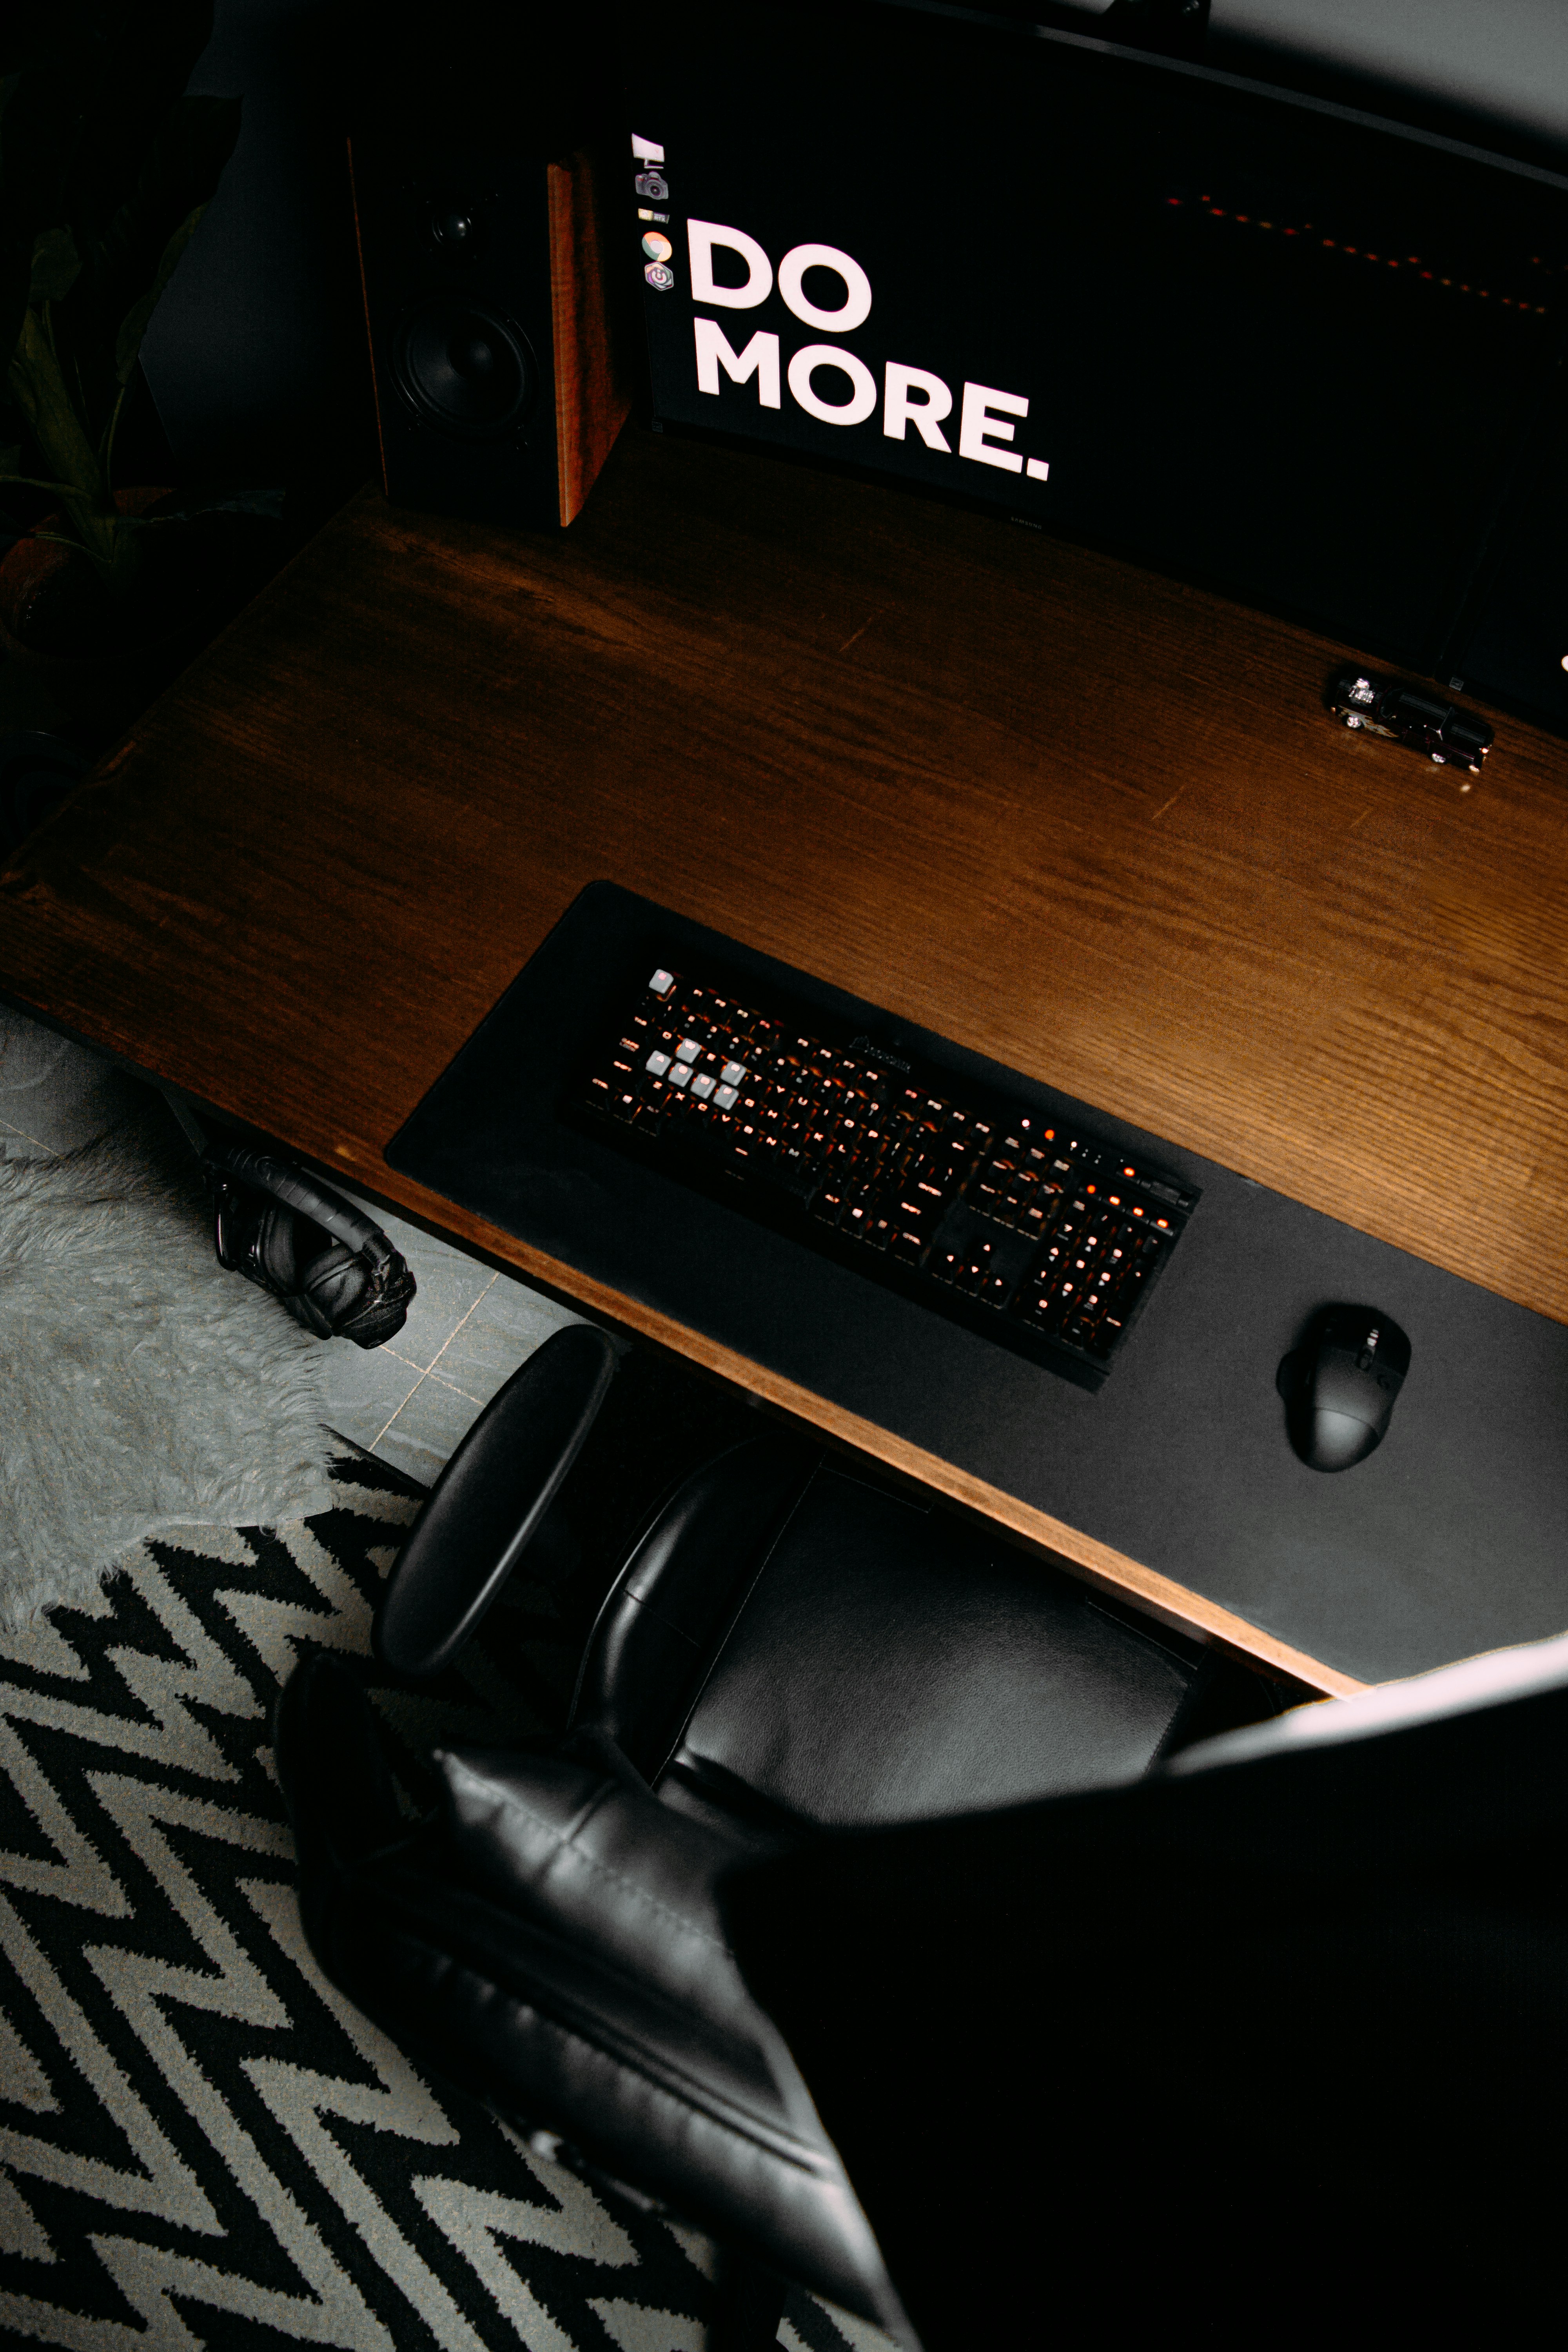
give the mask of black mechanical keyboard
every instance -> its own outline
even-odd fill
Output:
[[[658,968],[628,999],[566,1106],[629,1152],[1026,1357],[1098,1388],[1175,1245],[1199,1195],[1162,1169],[1128,1160],[1113,1144],[1042,1112],[956,1089],[943,1073],[919,1069],[860,1034],[837,1042],[821,1035],[822,1017],[733,991],[720,975]]]

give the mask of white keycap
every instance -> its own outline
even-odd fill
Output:
[[[668,1083],[674,1087],[683,1087],[689,1085],[691,1076],[690,1067],[686,1065],[678,1063],[670,1067],[668,1074]]]
[[[662,995],[667,993],[675,986],[674,977],[670,972],[661,968],[654,972],[649,982],[649,988],[653,992]]]
[[[721,1109],[728,1111],[732,1108],[738,1098],[738,1090],[733,1085],[724,1084],[718,1087],[713,1097],[715,1103]]]
[[[691,1083],[691,1092],[695,1096],[705,1099],[714,1093],[715,1080],[709,1075],[705,1073],[693,1076]]]
[[[698,1040],[689,1037],[682,1040],[678,1045],[676,1051],[676,1058],[683,1064],[689,1065],[695,1063],[699,1056],[701,1049]]]
[[[723,1082],[729,1087],[737,1087],[746,1076],[745,1066],[731,1059],[723,1066],[721,1076]]]
[[[670,1057],[660,1050],[655,1050],[648,1055],[645,1066],[647,1070],[660,1076],[670,1068]]]

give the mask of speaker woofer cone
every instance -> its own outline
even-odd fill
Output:
[[[423,420],[458,438],[479,440],[503,437],[526,421],[537,397],[541,372],[526,335],[500,311],[465,293],[454,291],[431,295],[405,313],[394,335],[392,372],[402,396]]]

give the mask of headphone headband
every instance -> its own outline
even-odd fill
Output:
[[[238,1146],[209,1145],[204,1155],[204,1165],[264,1192],[300,1213],[363,1257],[375,1269],[385,1265],[396,1254],[384,1232],[332,1192],[268,1155]]]

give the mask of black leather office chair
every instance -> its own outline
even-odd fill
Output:
[[[443,1810],[412,1835],[398,1815],[368,1704],[351,1669],[323,1655],[300,1664],[279,1706],[279,1761],[296,1830],[305,1929],[324,1971],[432,2072],[468,2089],[592,2177],[606,2177],[707,2228],[733,2256],[711,2342],[772,2343],[788,2278],[914,2342],[864,2214],[784,2042],[744,1983],[727,1946],[719,1885],[737,1864],[808,1851],[831,1832],[994,1808],[1139,1776],[1173,1739],[1201,1681],[1192,1661],[1103,1612],[1068,1579],[860,1479],[793,1437],[766,1434],[735,1446],[689,1478],[646,1527],[601,1611],[583,1658],[568,1734],[558,1744],[438,1754]],[[416,1676],[437,1673],[474,1629],[539,1526],[605,1395],[615,1359],[601,1336],[579,1328],[550,1341],[487,1409],[431,1495],[395,1565],[374,1629],[382,1662]],[[914,1948],[888,1957],[889,1982],[911,1965]]]

